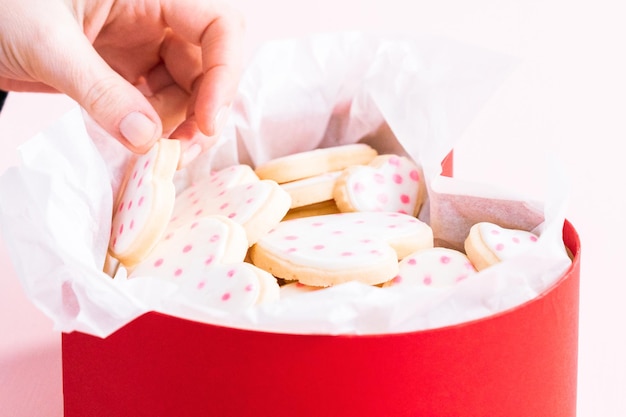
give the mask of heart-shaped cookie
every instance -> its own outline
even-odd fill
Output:
[[[384,285],[386,287],[400,285],[417,285],[429,287],[444,287],[453,285],[467,278],[471,275],[477,272],[467,256],[461,252],[451,249],[439,247],[416,251],[400,261],[398,275],[392,280]]]
[[[131,266],[139,262],[147,255],[164,233],[174,206],[175,196],[175,190],[173,178],[178,162],[180,151],[180,144],[177,140],[161,139],[145,154],[138,157],[130,168],[114,209],[109,248],[110,254],[126,266]]]
[[[425,192],[419,168],[411,159],[402,156],[386,154],[377,156],[367,165],[357,165],[346,168],[336,182],[333,195],[338,207],[342,212],[369,211],[394,212],[417,215],[421,207]]]
[[[241,171],[241,168],[234,170],[226,167],[225,172],[219,172],[205,180],[195,184],[178,194],[168,230],[173,230],[193,219],[197,219],[205,216],[222,215],[242,225],[246,231],[249,245],[253,244],[273,227],[280,222],[289,209],[291,202],[290,195],[275,182],[271,180],[260,180],[255,176],[234,174],[235,171]]]
[[[354,280],[369,284],[378,284],[390,280],[398,274],[398,260],[419,249],[433,247],[433,236],[429,226],[412,216],[398,213],[377,212],[337,213],[336,214],[299,218],[282,222],[250,249],[250,258],[254,264],[280,278],[298,281],[307,285],[324,287]]]
[[[503,228],[498,225],[488,222],[481,222],[472,226],[468,235],[464,243],[465,250],[467,255],[478,271],[507,259],[514,257],[527,250],[538,242],[538,236],[530,232],[524,230]]]
[[[279,290],[276,279],[266,272],[243,261],[248,249],[246,234],[242,226],[233,221],[221,216],[205,216],[182,225],[176,229],[168,232],[152,251],[148,257],[129,272],[129,278],[148,277],[163,279],[179,284],[180,293],[189,302],[229,311],[241,311],[253,305],[278,298]]]

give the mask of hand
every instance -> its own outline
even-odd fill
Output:
[[[62,92],[74,99],[109,133],[135,152],[145,152],[160,137],[183,139],[184,159],[191,159],[212,144],[211,137],[217,135],[236,93],[241,70],[243,25],[240,15],[219,0],[1,0],[0,8],[0,90],[43,92]]]

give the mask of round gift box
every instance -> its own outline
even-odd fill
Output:
[[[250,416],[293,417],[377,417],[386,416],[523,417],[534,416],[571,417],[576,414],[578,299],[580,267],[580,242],[576,230],[567,220],[563,229],[564,242],[573,255],[572,265],[557,283],[538,297],[515,308],[489,317],[457,325],[430,330],[386,335],[350,336],[277,334],[229,328],[200,323],[152,312],[145,314],[104,339],[77,332],[62,334],[65,417],[162,417]]]

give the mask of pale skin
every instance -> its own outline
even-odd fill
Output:
[[[114,137],[134,152],[143,153],[160,137],[182,139],[184,153],[181,162],[186,163],[212,145],[226,119],[237,89],[242,63],[243,21],[238,13],[221,0],[0,0],[0,89],[7,91],[61,92],[76,100],[95,121]]]

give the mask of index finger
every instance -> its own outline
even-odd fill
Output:
[[[203,133],[210,136],[215,134],[220,122],[215,120],[228,109],[234,99],[241,74],[243,58],[243,38],[244,28],[242,16],[233,8],[221,1],[173,0],[161,0],[163,19],[173,31],[190,42],[200,45],[202,52],[202,73],[194,85],[195,104],[193,103],[193,113],[200,129]]]

